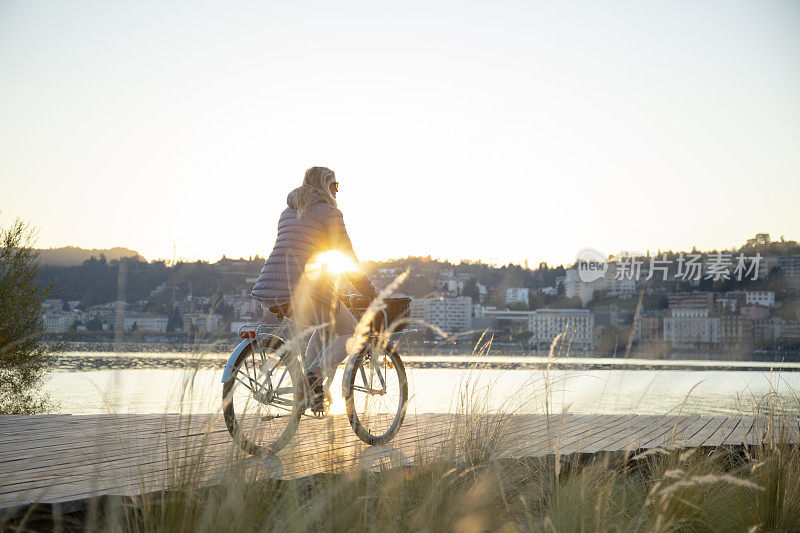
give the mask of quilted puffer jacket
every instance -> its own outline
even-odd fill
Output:
[[[306,263],[317,253],[335,249],[346,254],[357,264],[357,260],[346,230],[341,211],[325,201],[321,194],[315,193],[313,204],[307,208],[302,218],[298,219],[294,201],[295,190],[287,196],[287,207],[279,217],[277,238],[273,249],[266,261],[251,293],[252,297],[262,302],[265,307],[277,306],[290,302],[292,293],[305,269]],[[356,289],[362,294],[373,297],[377,294],[374,287],[365,275],[358,273],[349,276]],[[331,297],[324,291],[315,290],[314,296],[322,298]]]

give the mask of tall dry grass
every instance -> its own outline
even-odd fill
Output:
[[[198,488],[186,485],[129,500],[111,499],[100,501],[83,511],[55,517],[54,526],[63,531],[397,531],[789,531],[800,527],[800,490],[796,482],[800,473],[800,454],[794,445],[776,443],[752,448],[746,454],[724,449],[696,450],[668,450],[626,458],[604,455],[568,461],[557,474],[552,458],[517,460],[488,457],[480,461],[453,461],[448,457],[432,457],[411,467],[388,468],[374,472],[355,471],[287,481],[253,477],[224,479],[220,484]],[[43,521],[31,514],[3,522],[3,530],[32,530]]]

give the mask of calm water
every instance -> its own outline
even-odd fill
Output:
[[[451,412],[462,409],[466,402],[480,411],[502,409],[541,414],[546,409],[584,414],[611,414],[626,413],[655,414],[700,413],[704,414],[751,413],[757,403],[773,402],[793,411],[800,404],[795,393],[800,390],[800,364],[763,364],[762,369],[736,370],[613,369],[620,361],[591,359],[592,364],[608,364],[607,368],[587,370],[579,368],[585,360],[561,360],[558,370],[534,369],[498,369],[408,368],[411,401],[410,410],[417,412]],[[224,354],[206,356],[196,370],[184,368],[196,358],[188,354],[160,353],[142,354],[76,352],[68,354],[49,378],[45,388],[60,405],[60,412],[75,414],[121,413],[218,412],[220,407],[222,365]],[[334,384],[334,412],[345,412],[340,392],[341,370]],[[482,358],[481,362],[534,361],[534,358]],[[625,360],[626,365],[647,367],[652,361]],[[408,357],[413,361],[429,363],[437,359],[429,357]],[[706,368],[718,363],[703,361],[696,363]],[[458,361],[471,362],[471,357],[458,357]],[[439,359],[452,362],[453,357]]]

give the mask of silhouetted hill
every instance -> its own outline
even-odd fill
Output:
[[[122,247],[116,247],[109,249],[85,249],[69,246],[68,247],[45,249],[39,250],[41,263],[53,266],[73,266],[80,265],[85,261],[93,257],[98,258],[104,256],[108,261],[117,260],[124,258],[136,258],[143,261],[146,259],[139,255],[136,251]]]

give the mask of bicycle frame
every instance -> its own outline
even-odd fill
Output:
[[[243,339],[230,355],[223,372],[222,383],[227,383],[232,377],[234,367],[238,358],[247,346],[257,343],[262,364],[266,363],[266,356],[264,352],[264,341],[274,339],[286,344],[286,340],[277,335],[269,333],[262,333],[260,330],[275,326],[260,324],[255,327],[255,337]],[[377,376],[381,386],[381,389],[365,391],[371,394],[383,394],[386,390],[386,381],[374,357],[370,357],[370,362],[373,370]],[[321,358],[327,346],[324,346],[316,355],[310,364],[306,368],[304,359],[304,372],[307,373],[312,371],[321,364]],[[353,354],[347,358],[346,368],[345,372],[352,371],[355,364],[357,354]],[[345,380],[342,385],[342,394],[346,399],[352,392],[351,387]],[[361,374],[363,382],[368,382],[363,364],[359,370]],[[249,326],[242,326],[239,330],[239,336]],[[386,312],[382,310],[384,325],[387,319]],[[364,348],[372,350],[372,343],[367,343]],[[284,377],[282,375],[275,387],[279,387]],[[310,338],[305,349],[310,345]],[[284,369],[284,373],[289,370]]]

